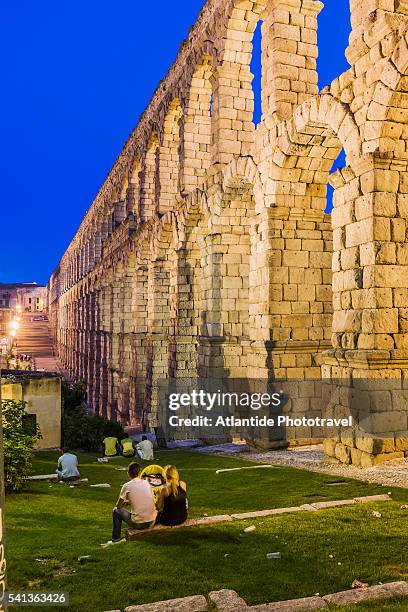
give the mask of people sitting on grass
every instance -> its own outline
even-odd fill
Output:
[[[133,440],[128,437],[130,436],[126,433],[120,442],[121,452],[121,454],[125,457],[131,457],[135,455],[135,448]]]
[[[180,480],[178,471],[174,465],[165,466],[166,483],[162,488],[157,504],[159,512],[156,522],[167,526],[180,525],[186,521],[188,514],[188,501],[186,492],[187,488],[186,483]]]
[[[109,436],[111,437],[106,437],[103,441],[102,451],[105,457],[111,457],[116,456],[120,454],[120,445],[117,437]]]
[[[124,541],[121,538],[121,529],[123,520],[132,529],[144,530],[148,529],[154,525],[157,516],[157,512],[153,496],[152,488],[147,481],[139,478],[141,467],[138,463],[132,462],[128,467],[129,481],[123,485],[116,506],[113,510],[112,519],[112,539],[105,544],[104,547]],[[130,507],[130,512],[126,507]]]
[[[153,444],[147,437],[147,436],[143,434],[141,442],[136,445],[136,449],[139,456],[142,460],[150,461],[154,460]]]
[[[80,479],[80,473],[78,469],[78,461],[77,456],[69,451],[68,447],[62,447],[62,454],[59,458],[57,464],[57,468],[56,472],[58,476],[59,481],[64,482],[68,482],[78,480]]]

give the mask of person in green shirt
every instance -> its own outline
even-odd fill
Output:
[[[103,441],[103,448],[104,456],[109,457],[117,456],[120,452],[120,448],[118,438],[114,437],[106,437]]]
[[[130,439],[128,434],[125,434],[125,437],[120,441],[121,449],[121,454],[125,457],[131,457],[135,455],[135,448],[134,443],[132,439]]]

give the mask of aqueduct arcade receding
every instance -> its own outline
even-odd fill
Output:
[[[129,138],[49,282],[49,310],[59,357],[72,376],[86,380],[90,408],[133,427],[151,428],[157,425],[157,382],[160,378],[193,376],[312,379],[339,377],[351,379],[391,376],[402,380],[408,372],[408,149],[408,0],[350,0],[352,29],[346,55],[351,67],[320,93],[317,86],[317,16],[324,5],[316,0],[208,0],[176,59]],[[391,402],[376,422],[378,432],[390,432],[384,444],[343,438],[326,445],[327,452],[344,461],[370,464],[379,453],[402,456],[408,447],[396,433],[407,429],[406,416]],[[255,129],[250,67],[253,33],[260,20],[262,24],[262,121]],[[328,180],[335,189],[333,214],[325,214]],[[332,164],[343,148],[346,153],[346,166],[331,175]],[[294,431],[294,437],[309,438],[308,431]]]

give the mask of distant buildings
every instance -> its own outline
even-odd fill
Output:
[[[42,311],[45,309],[46,299],[46,287],[38,284],[35,282],[26,282],[24,283],[0,283],[0,309],[9,309],[18,310],[21,312],[33,312]]]

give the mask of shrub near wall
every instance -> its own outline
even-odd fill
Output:
[[[118,422],[109,420],[101,416],[87,413],[85,402],[85,387],[82,382],[78,382],[71,386],[63,383],[62,388],[62,445],[72,449],[81,449],[87,451],[99,451],[103,440],[106,436],[112,436],[120,438],[124,436],[124,431],[122,425]]]
[[[28,431],[23,422],[23,417],[27,414],[25,409],[26,405],[25,401],[6,400],[2,400],[2,415],[4,454],[5,486],[6,492],[15,492],[19,491],[23,488],[26,477],[30,474],[32,465],[32,452],[34,447],[41,436],[39,428],[36,424],[31,426],[31,431]]]

